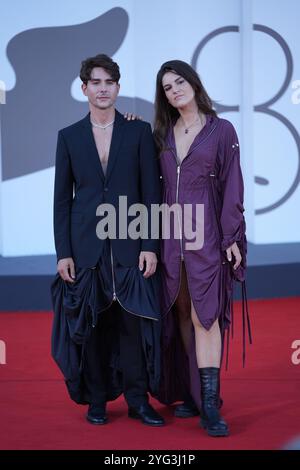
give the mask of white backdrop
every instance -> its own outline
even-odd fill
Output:
[[[239,106],[239,110],[220,115],[231,120],[236,127],[241,141],[242,163],[246,187],[246,216],[249,241],[259,244],[300,242],[299,208],[300,204],[300,186],[282,203],[276,204],[291,189],[299,167],[299,157],[296,143],[286,122],[299,134],[300,128],[300,105],[292,102],[292,82],[300,78],[300,38],[297,21],[300,16],[300,2],[296,0],[216,0],[210,3],[202,0],[187,0],[183,2],[176,0],[92,0],[88,2],[48,0],[17,0],[12,3],[1,3],[0,51],[0,79],[10,91],[17,85],[15,73],[6,56],[7,43],[18,33],[34,28],[85,23],[115,7],[122,7],[129,15],[129,27],[123,43],[113,57],[119,63],[121,70],[121,95],[141,98],[153,102],[156,72],[164,61],[176,58],[192,63],[193,56],[200,42],[209,34],[217,29],[232,26],[239,27],[239,31],[220,34],[208,41],[196,63],[197,69],[211,97],[221,105]],[[0,227],[1,255],[6,256],[16,256],[54,253],[52,222],[52,206],[54,167],[46,169],[0,182]],[[286,75],[287,66],[282,47],[269,33],[253,30],[253,24],[264,25],[283,39],[290,50],[294,68],[286,89],[280,98],[269,107],[284,118],[279,119],[264,112],[254,112],[252,108],[274,97],[282,86]],[[78,78],[70,84],[70,93],[77,101],[83,101]],[[9,138],[18,139],[17,127]],[[0,104],[0,113],[6,105]],[[260,178],[257,184],[254,180],[255,176]],[[274,205],[273,210],[264,209]]]

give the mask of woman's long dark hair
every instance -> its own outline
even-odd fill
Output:
[[[178,60],[174,60],[163,63],[157,75],[156,84],[155,109],[154,132],[154,138],[160,155],[163,150],[164,150],[167,133],[170,127],[173,126],[180,115],[178,110],[172,106],[171,106],[166,97],[162,84],[162,80],[165,73],[169,72],[173,72],[184,78],[192,87],[195,93],[195,100],[198,106],[199,111],[205,114],[216,116],[216,112],[212,107],[212,102],[207,93],[197,73],[188,63]]]

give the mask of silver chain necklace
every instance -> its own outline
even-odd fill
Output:
[[[103,125],[96,123],[95,122],[91,120],[92,125],[97,128],[101,128],[101,129],[105,130],[105,129],[113,124],[115,119],[109,123],[105,125]]]
[[[184,123],[182,119],[185,134],[188,134],[190,128],[198,122],[196,121],[200,121],[201,124],[201,120],[199,115],[198,115],[195,121],[194,121],[187,127],[184,126]]]

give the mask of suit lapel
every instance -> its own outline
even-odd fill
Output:
[[[90,159],[96,170],[99,174],[102,180],[103,180],[104,182],[105,178],[102,167],[99,157],[92,130],[92,127],[90,121],[90,113],[82,120],[83,126],[83,132],[86,144],[86,149]]]
[[[87,152],[90,156],[93,164],[100,176],[103,181],[106,180],[107,182],[111,175],[117,156],[123,136],[124,130],[124,118],[116,109],[115,114],[115,119],[109,153],[108,164],[105,178],[95,142],[90,121],[90,113],[82,120],[84,137],[87,145]]]
[[[124,132],[124,118],[116,109],[115,114],[115,119],[112,136],[109,154],[107,169],[106,176],[106,180],[108,181],[112,173],[112,171],[116,161],[118,152],[121,144]]]

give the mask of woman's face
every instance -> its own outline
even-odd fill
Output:
[[[174,72],[166,72],[163,76],[162,81],[162,85],[165,92],[166,97],[170,104],[175,108],[179,109],[184,107],[190,104],[194,101],[195,93],[191,85],[182,77]]]

